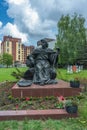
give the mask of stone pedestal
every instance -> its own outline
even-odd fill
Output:
[[[19,98],[28,97],[39,97],[54,96],[59,96],[61,95],[65,97],[78,95],[81,91],[81,88],[72,88],[70,87],[70,83],[68,82],[64,82],[66,81],[59,80],[57,84],[54,84],[41,86],[33,84],[31,85],[33,86],[25,87],[19,87],[16,83],[12,88],[12,96],[16,98],[19,97]]]
[[[75,117],[73,118],[78,117],[78,114],[77,113],[73,114],[71,114],[67,113],[64,109],[51,109],[49,110],[21,110],[11,111],[13,110],[5,111],[0,111],[0,121],[11,120],[19,120],[32,119],[36,119],[34,120],[40,119],[41,121],[41,119],[45,120],[50,118],[53,119],[57,119],[70,118]]]

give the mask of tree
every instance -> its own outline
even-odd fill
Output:
[[[1,56],[0,54],[0,64],[3,64],[2,54]]]
[[[2,61],[2,56],[0,54],[0,65]]]
[[[57,27],[58,25],[58,31],[57,40],[56,47],[58,47],[59,45],[60,51],[60,56],[59,60],[61,64],[75,64],[77,61],[77,59],[83,58],[82,55],[84,52],[84,46],[86,43],[86,30],[84,26],[85,19],[80,15],[78,17],[77,14],[75,14],[71,17],[68,15],[64,16],[63,14],[59,21]]]
[[[9,66],[13,64],[13,59],[12,55],[8,54],[9,53],[5,53],[2,55],[3,63],[5,66],[6,64],[8,69],[8,65]]]

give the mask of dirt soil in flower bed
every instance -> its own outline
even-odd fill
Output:
[[[31,110],[40,109],[54,109],[63,108],[63,104],[59,103],[58,99],[56,98],[58,97],[52,97],[54,96],[50,97],[43,97],[45,98],[39,97],[38,98],[30,97],[23,98],[21,99],[12,97],[11,89],[14,84],[13,82],[6,82],[0,85],[0,110],[17,110],[15,109],[20,110],[33,109]]]

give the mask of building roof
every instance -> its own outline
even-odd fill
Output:
[[[19,42],[17,41],[21,42],[21,38],[15,38],[11,36],[4,36],[3,39],[3,41],[9,40],[12,41]]]

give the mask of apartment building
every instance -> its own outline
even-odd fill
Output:
[[[32,50],[33,52],[34,46],[25,46],[23,43],[22,45],[22,63],[26,63],[26,58],[30,53],[31,55]]]
[[[11,54],[13,57],[13,64],[15,61],[19,61],[21,63],[25,63],[26,61],[27,54],[28,56],[32,51],[34,48],[34,46],[26,46],[23,44],[22,43],[22,42],[20,38],[14,38],[11,36],[5,36],[4,35],[3,40],[1,44],[1,52],[2,54],[5,53]]]

